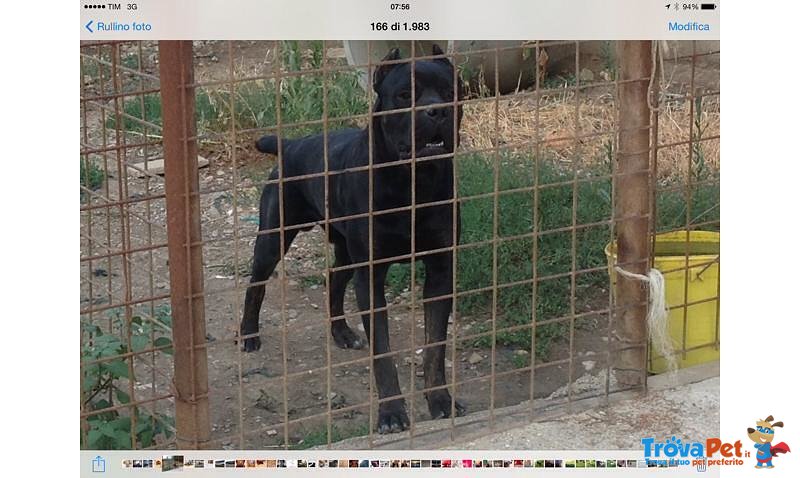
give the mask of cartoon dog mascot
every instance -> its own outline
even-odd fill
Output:
[[[791,451],[786,443],[782,442],[772,445],[774,439],[775,427],[784,427],[783,422],[779,421],[773,423],[773,416],[771,415],[765,419],[756,421],[757,429],[747,428],[748,436],[755,443],[754,447],[758,450],[756,457],[758,463],[755,468],[773,468],[772,459],[780,453],[786,453]]]

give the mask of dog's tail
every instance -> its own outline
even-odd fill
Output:
[[[263,137],[256,141],[256,149],[261,152],[276,155],[278,151],[278,145],[277,136],[271,135],[263,136]]]

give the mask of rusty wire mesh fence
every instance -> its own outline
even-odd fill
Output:
[[[352,59],[352,43],[287,42],[84,42],[81,46],[81,435],[83,448],[423,448],[505,429],[550,415],[595,406],[645,390],[647,373],[662,371],[665,362],[647,348],[647,290],[639,281],[618,277],[613,266],[641,275],[654,265],[667,277],[669,307],[675,358],[690,364],[719,349],[719,251],[705,234],[719,232],[719,45],[700,42],[452,42],[436,53],[428,43],[401,43],[401,56],[381,62],[389,48],[384,42],[365,42],[366,58]],[[434,103],[450,126],[451,137],[434,136],[387,163],[374,139],[394,117],[407,116],[414,127]],[[408,105],[387,111],[375,107],[380,95],[370,84],[376,70],[408,66]],[[344,128],[362,128],[369,145],[366,164],[337,163],[339,143],[329,133]],[[438,61],[454,65],[444,82],[451,90],[432,103],[416,104],[428,86],[427,66]],[[408,177],[401,205],[374,208],[384,176]],[[318,158],[296,159],[285,147],[295,138],[321,133]],[[328,241],[352,230],[365,231],[363,255],[338,253]],[[241,328],[247,292],[264,297],[258,330]],[[402,397],[408,422],[381,429],[384,411]],[[258,240],[271,243],[277,263],[273,271],[253,259]],[[357,298],[352,285],[342,286],[351,276],[385,292]],[[257,152],[254,141],[265,135],[277,135],[277,155]],[[432,216],[450,229],[442,243],[427,241]],[[390,223],[407,228],[403,247],[386,246],[397,238],[380,229]],[[446,332],[426,330],[426,314],[441,314],[445,307]],[[333,209],[344,196],[366,198],[365,209]],[[343,191],[344,177],[366,177],[364,191]],[[399,395],[374,375],[396,372]],[[428,404],[445,390],[455,399],[433,411]],[[438,164],[445,164],[449,177],[425,183]],[[321,198],[317,216],[308,213],[307,197]],[[277,204],[265,206],[261,191],[270,191]],[[381,330],[388,332],[389,350],[382,348]],[[714,282],[698,293],[692,282]]]

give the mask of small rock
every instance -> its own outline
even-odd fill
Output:
[[[319,306],[317,304],[311,303],[313,304],[310,304],[312,308],[316,310],[317,309],[319,309]]]
[[[514,352],[515,355],[525,356],[529,355],[529,352],[527,350],[519,349]]]
[[[278,408],[278,403],[275,399],[268,395],[266,391],[260,388],[260,395],[256,401],[255,407],[272,412],[275,412]]]
[[[286,311],[287,315],[290,319],[294,319],[297,318],[298,314],[297,310],[293,309],[290,309]]]
[[[473,352],[468,359],[468,362],[472,365],[474,365],[484,360],[484,357],[479,354],[480,353],[474,352]]]
[[[268,377],[270,376],[269,372],[267,368],[262,366],[263,367],[253,368],[246,371],[242,372],[242,378],[247,377],[258,374]]]
[[[581,82],[589,82],[593,81],[595,76],[593,72],[589,69],[587,68],[583,68],[580,72],[579,77]]]
[[[268,436],[275,436],[279,433],[277,431],[273,429],[274,430],[269,430],[266,432]]]
[[[596,362],[591,360],[587,361],[583,361],[582,364],[584,366],[585,370],[590,371],[595,367]]]
[[[334,409],[339,409],[344,407],[346,402],[345,396],[341,395],[331,394],[335,396],[331,398],[331,408]]]

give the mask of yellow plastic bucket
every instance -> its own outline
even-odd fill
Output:
[[[666,302],[669,310],[668,326],[676,354],[679,369],[719,359],[719,304],[720,236],[718,232],[690,231],[687,238],[687,230],[656,235],[654,249],[654,267],[664,275]],[[652,373],[661,373],[667,370],[667,361],[655,352],[651,346],[647,369]],[[612,287],[616,284],[616,274],[614,268],[617,258],[616,243],[606,245],[605,251],[608,261]]]

